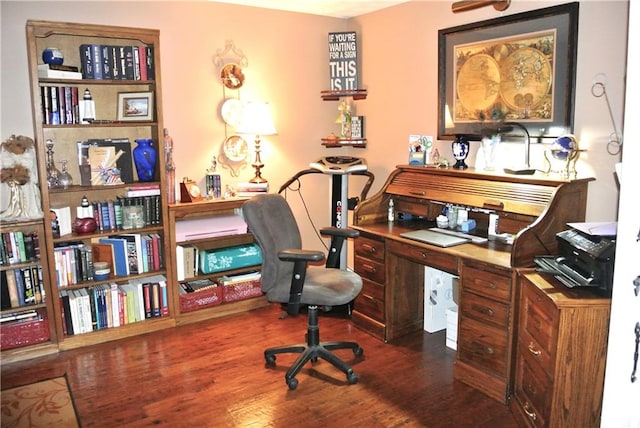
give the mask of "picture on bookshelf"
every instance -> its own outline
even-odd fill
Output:
[[[118,94],[118,104],[117,119],[120,121],[153,121],[153,97],[153,92],[122,92]]]

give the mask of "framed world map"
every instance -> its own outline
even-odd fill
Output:
[[[558,136],[573,132],[575,69],[577,46],[578,2],[561,5],[446,29],[439,30],[439,79],[438,138],[456,135],[465,135],[471,139],[479,139],[496,131],[502,121],[519,122],[528,129],[533,141],[551,142]]]

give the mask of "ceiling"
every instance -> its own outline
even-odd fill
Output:
[[[395,5],[406,2],[411,0],[209,0],[215,2],[226,3],[274,9],[340,18],[349,18],[386,8]]]

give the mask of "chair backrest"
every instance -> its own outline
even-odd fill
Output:
[[[250,230],[261,249],[263,257],[261,277],[262,289],[267,295],[268,300],[285,303],[288,301],[294,264],[280,261],[278,257],[278,252],[284,249],[301,249],[301,238],[298,226],[294,216],[286,200],[280,194],[265,194],[255,196],[243,204],[243,213]]]

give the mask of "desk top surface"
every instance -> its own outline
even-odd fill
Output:
[[[419,229],[427,229],[429,226],[423,223],[401,222],[395,222],[393,223],[379,223],[362,226],[351,226],[355,229],[365,233],[386,239],[390,239],[408,245],[450,255],[453,257],[464,258],[487,263],[506,268],[511,268],[511,246],[497,241],[489,241],[483,244],[467,243],[445,248],[402,237],[400,234],[409,231]]]

